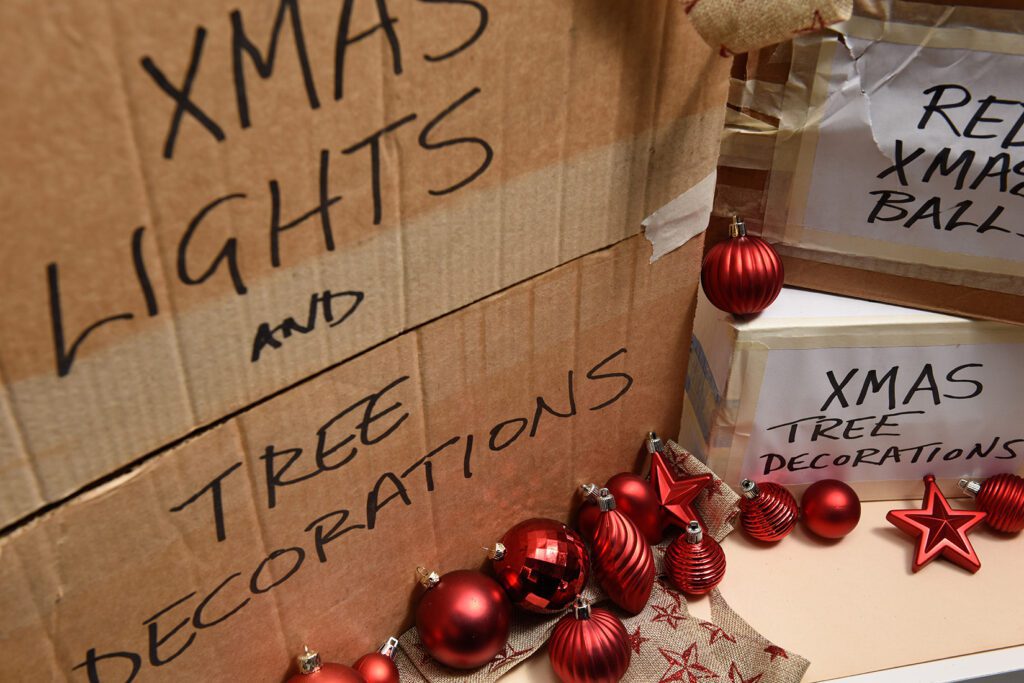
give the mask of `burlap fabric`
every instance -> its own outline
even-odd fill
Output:
[[[584,594],[593,601],[616,612],[626,626],[633,652],[630,666],[623,680],[629,683],[693,683],[704,680],[734,683],[793,683],[800,681],[809,664],[807,660],[774,644],[756,631],[732,610],[716,589],[711,596],[712,621],[704,621],[689,614],[685,597],[663,578],[663,564],[666,542],[654,549],[659,578],[646,608],[637,616],[629,616],[616,609],[592,582]],[[414,628],[402,635],[397,659],[403,683],[486,683],[495,681],[544,645],[559,617],[530,614],[516,610],[508,645],[488,665],[472,671],[458,671],[446,668],[433,661],[420,642]],[[730,522],[736,511],[738,496],[715,475],[712,485],[697,500],[697,507],[708,529],[717,540],[722,540],[732,529]],[[670,462],[680,473],[697,474],[711,472],[704,464],[670,440],[667,447]]]
[[[854,0],[680,0],[699,34],[712,46],[720,49],[723,54],[740,54],[787,40],[795,35],[820,30],[832,24],[850,19]]]

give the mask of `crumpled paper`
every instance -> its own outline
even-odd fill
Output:
[[[731,609],[717,589],[710,594],[712,621],[705,621],[689,614],[685,597],[664,578],[663,563],[668,541],[654,548],[658,579],[646,608],[639,615],[627,616],[608,601],[593,580],[584,593],[591,601],[615,612],[625,623],[633,652],[630,666],[623,680],[627,683],[667,683],[678,681],[685,683],[705,679],[734,683],[798,683],[810,664],[807,660],[762,636]],[[544,645],[561,615],[538,615],[515,610],[508,644],[488,665],[469,671],[448,669],[434,661],[420,642],[414,627],[401,636],[397,660],[403,683],[487,683],[495,681]],[[737,510],[739,497],[715,475],[711,486],[697,499],[697,508],[710,534],[720,541],[733,529],[731,521]],[[695,457],[671,441],[667,441],[667,459],[679,474],[693,475],[712,472]]]
[[[832,24],[849,19],[853,8],[853,0],[680,0],[698,32],[710,46],[720,49],[723,55],[741,54],[787,40],[796,35],[821,30]]]

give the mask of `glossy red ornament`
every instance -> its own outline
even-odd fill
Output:
[[[647,448],[651,458],[651,480],[657,499],[664,513],[665,523],[686,528],[691,520],[701,520],[695,508],[695,502],[700,493],[712,484],[713,476],[709,473],[678,477],[665,460],[660,445],[660,440],[652,431],[647,438]]]
[[[548,644],[549,657],[555,673],[563,683],[615,683],[621,680],[629,666],[631,653],[627,632],[622,622],[610,611],[592,607],[585,599],[579,598],[572,613],[562,618],[555,627]]]
[[[586,484],[583,488],[587,495],[596,498],[600,513],[591,545],[593,575],[613,602],[623,609],[633,614],[639,613],[647,603],[653,587],[655,576],[653,552],[636,526],[629,518],[616,509],[614,497],[605,489],[598,489],[594,484]]]
[[[433,658],[444,665],[461,669],[475,668],[487,663],[505,646],[509,633],[511,605],[503,589],[495,580],[478,571],[460,570],[448,573],[443,576],[418,568],[421,583],[428,588],[416,608],[415,623],[421,642]]]
[[[363,675],[367,683],[400,683],[400,674],[395,662],[395,658],[399,642],[396,638],[392,637],[375,652],[364,655],[354,664],[354,668]]]
[[[367,683],[366,679],[357,670],[341,664],[333,663],[323,663],[318,653],[305,648],[305,652],[297,657],[299,673],[292,676],[288,679],[288,683]]]
[[[533,612],[546,613],[560,612],[569,606],[585,587],[589,574],[589,558],[583,539],[574,531],[556,520],[537,518],[522,522],[511,528],[489,553],[497,581],[505,590],[513,604]]]
[[[814,483],[805,490],[801,500],[800,517],[809,530],[821,537],[829,539],[840,539],[852,531],[859,522],[861,514],[861,503],[855,491],[844,482],[833,479],[825,479]]]
[[[891,510],[885,518],[900,530],[917,538],[917,545],[911,569],[916,572],[936,557],[942,556],[974,574],[980,569],[980,561],[967,536],[968,532],[983,521],[987,514],[983,511],[953,510],[939,488],[934,476],[929,474],[925,478],[925,492],[921,509]]]
[[[628,472],[613,475],[604,486],[615,497],[617,508],[634,522],[649,544],[654,545],[661,542],[664,536],[665,516],[652,485],[644,478]],[[592,539],[600,512],[596,504],[588,499],[580,508],[577,524],[583,537],[588,540]]]
[[[665,564],[667,573],[673,584],[684,593],[692,595],[700,595],[708,593],[721,582],[726,570],[726,558],[721,546],[711,536],[705,536],[700,523],[695,520],[690,522],[686,532],[675,539],[669,546],[665,555]]]
[[[975,480],[961,479],[958,484],[967,493],[976,499],[977,506],[988,514],[984,521],[992,528],[1005,533],[1014,533],[1024,530],[1024,478],[1011,474],[1000,474],[980,482]]]
[[[789,534],[795,526],[799,515],[799,508],[795,499],[784,487],[770,482],[758,485],[748,479],[741,482],[740,517],[741,525],[745,532],[756,540],[767,542],[774,542],[780,540]]]
[[[709,250],[702,264],[701,283],[708,300],[719,309],[735,315],[748,315],[761,312],[775,300],[781,289],[784,279],[784,271],[782,261],[773,247],[759,237],[747,235],[744,223],[733,216],[729,239],[716,245]]]

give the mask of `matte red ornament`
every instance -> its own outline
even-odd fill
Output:
[[[624,472],[615,475],[609,479],[605,486],[614,497],[616,501],[617,508],[634,522],[649,544],[654,545],[661,542],[664,536],[665,516],[651,483],[644,478],[628,472]],[[599,513],[596,503],[588,500],[580,508],[577,525],[583,537],[589,541],[592,539]]]
[[[980,561],[967,536],[969,531],[984,520],[987,514],[983,511],[953,510],[935,482],[935,476],[928,474],[925,478],[925,492],[921,509],[891,510],[885,518],[900,530],[917,538],[917,545],[911,569],[916,572],[936,557],[942,556],[974,574],[980,569]]]
[[[421,583],[428,588],[416,608],[415,623],[421,642],[433,658],[444,665],[461,669],[475,668],[487,663],[505,646],[509,633],[511,605],[504,591],[497,582],[479,571],[461,570],[450,572],[441,577],[418,567]]]
[[[697,496],[713,482],[713,476],[709,473],[689,476],[677,477],[674,471],[666,462],[660,448],[660,440],[652,431],[647,438],[647,446],[651,459],[651,481],[657,498],[664,512],[666,523],[686,528],[691,520],[699,520],[700,518],[694,506]]]
[[[292,676],[288,679],[288,683],[368,683],[363,675],[353,668],[338,663],[323,663],[317,652],[304,648],[305,652],[297,657],[299,673]]]
[[[511,528],[489,553],[497,581],[505,590],[513,604],[533,612],[546,613],[560,612],[569,606],[585,587],[589,574],[589,558],[583,539],[574,531],[556,520],[537,518],[522,522]]]
[[[826,479],[816,482],[807,488],[802,497],[800,517],[809,530],[821,537],[829,539],[840,539],[850,533],[858,524],[861,514],[861,503],[855,491],[844,482],[833,479]]]
[[[984,521],[992,528],[1005,533],[1016,533],[1024,529],[1024,478],[1011,474],[1000,474],[980,482],[975,480],[961,479],[958,484],[967,493],[976,499],[977,506],[988,514]]]
[[[396,638],[392,637],[375,652],[364,655],[354,664],[354,668],[363,675],[367,683],[400,683],[400,673],[394,660],[399,642]]]
[[[607,489],[599,489],[592,483],[582,486],[587,495],[596,498],[600,512],[591,546],[593,572],[600,585],[615,604],[630,613],[637,614],[644,608],[650,596],[655,578],[655,570],[653,552],[636,526],[629,518],[617,510],[615,500]]]
[[[758,313],[767,308],[778,296],[784,280],[783,264],[778,254],[772,246],[759,237],[748,235],[743,222],[733,216],[729,239],[716,245],[709,250],[702,264],[701,283],[708,300],[719,309],[735,315],[748,315]]]
[[[789,534],[795,526],[799,515],[799,508],[795,499],[784,487],[773,483],[758,484],[746,479],[741,482],[740,517],[741,526],[747,534],[757,540],[768,542],[774,542],[780,540]]]
[[[592,607],[585,599],[579,598],[572,614],[564,616],[557,624],[550,638],[548,646],[550,660],[557,677],[564,683],[615,683],[621,680],[629,666],[631,655],[627,632],[622,622],[610,611]]]
[[[721,546],[711,536],[705,536],[699,522],[695,520],[688,525],[687,531],[672,542],[666,551],[665,562],[668,575],[674,585],[684,593],[692,595],[702,595],[708,593],[721,582],[726,570],[726,558]]]

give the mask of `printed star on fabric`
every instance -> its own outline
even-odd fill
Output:
[[[631,649],[637,654],[641,654],[641,649],[644,643],[648,642],[651,639],[642,637],[640,627],[638,626],[633,634],[627,634],[627,640]]]
[[[669,664],[659,683],[670,683],[676,681],[681,681],[685,683],[696,683],[701,680],[713,678],[719,678],[717,674],[703,666],[698,660],[696,648],[698,644],[694,643],[683,652],[673,651],[659,648],[659,651]]]
[[[661,453],[656,451],[652,454],[650,478],[659,502],[673,524],[685,528],[690,520],[701,520],[693,506],[698,495],[711,484],[713,477],[710,473],[678,478],[669,467]]]
[[[659,606],[654,604],[651,609],[657,614],[651,619],[651,623],[664,623],[672,629],[676,630],[681,622],[687,620],[687,614],[681,611],[678,604]]]
[[[720,639],[726,640],[733,643],[737,643],[734,637],[726,632],[720,627],[711,622],[701,621],[700,626],[710,632],[709,639],[709,645],[712,645]]]
[[[667,596],[674,602],[676,606],[681,608],[683,605],[683,599],[682,594],[677,591],[673,588],[671,586],[664,577],[659,577],[656,581],[656,586]]]
[[[740,672],[736,662],[732,662],[729,671],[729,678],[731,683],[758,683],[764,674],[760,673],[748,679],[743,677],[743,676]]]
[[[781,657],[784,659],[788,659],[788,653],[782,648],[772,644],[771,644],[764,648],[764,652],[769,654],[771,657],[771,662],[775,661],[776,657]]]
[[[911,569],[916,572],[937,557],[941,556],[973,573],[980,569],[981,563],[966,534],[986,517],[985,511],[953,510],[937,485],[934,476],[929,474],[925,478],[925,491],[921,509],[891,510],[885,519],[905,533],[918,538]]]
[[[433,661],[433,659],[426,647],[420,642],[414,643],[414,647],[421,652],[420,664],[427,664]]]
[[[722,495],[722,484],[721,480],[714,479],[709,485],[707,489],[707,500],[709,500],[715,495]]]
[[[533,648],[529,648],[522,650],[515,650],[510,644],[506,643],[504,647],[491,661],[488,671],[493,672],[512,663],[526,654],[532,652]]]

